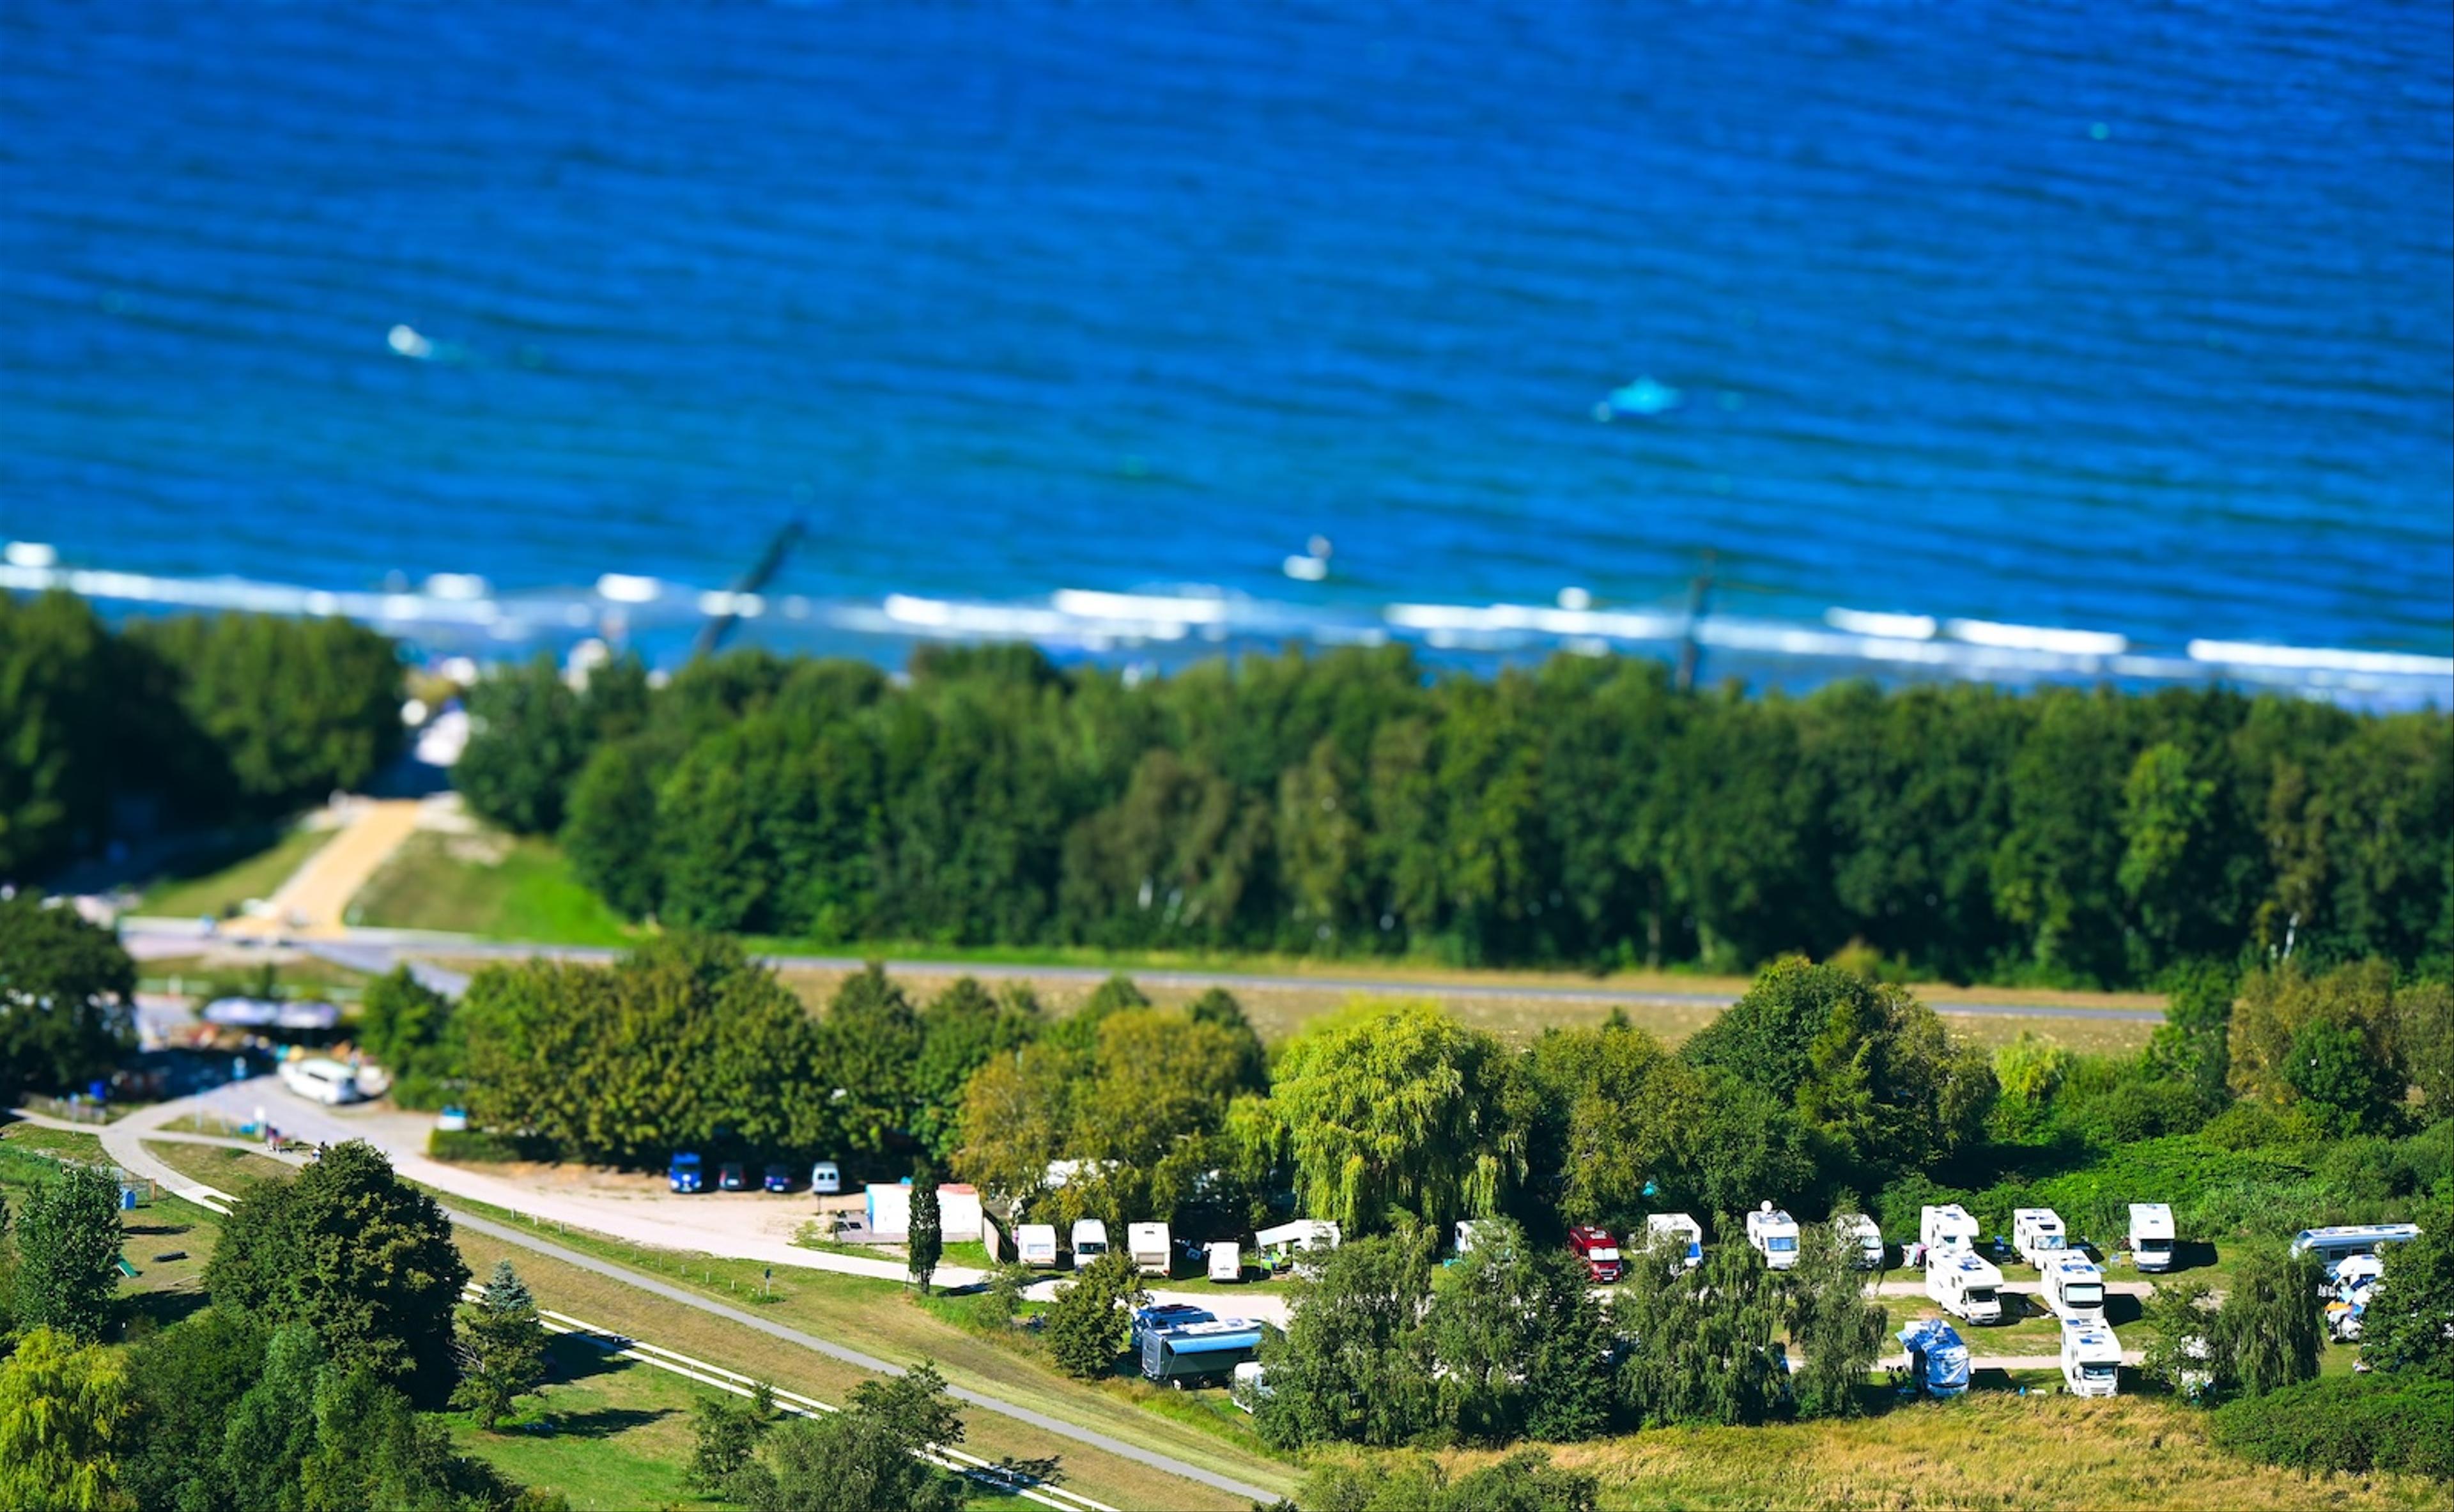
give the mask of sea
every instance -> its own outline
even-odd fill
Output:
[[[115,615],[217,606],[363,616],[432,656],[502,657],[603,639],[672,666],[712,639],[899,659],[929,640],[1030,637],[1057,655],[1158,669],[1215,651],[1404,641],[1435,664],[1519,665],[1560,651],[1696,657],[1699,676],[1796,686],[1844,676],[2245,683],[2378,706],[2454,706],[2454,7],[2425,3],[1940,4],[1202,0],[851,4],[8,2],[0,23],[0,588],[71,587]]]

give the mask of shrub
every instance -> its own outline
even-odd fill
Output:
[[[2354,1376],[2313,1381],[2225,1405],[2211,1416],[2211,1434],[2217,1444],[2246,1457],[2288,1468],[2363,1474],[2375,1471],[2401,1471],[2454,1482],[2454,1381],[2406,1381],[2389,1378]]]
[[[539,1147],[536,1141],[491,1130],[469,1129],[446,1130],[438,1128],[430,1133],[427,1153],[432,1159],[461,1163],[500,1163],[547,1158],[552,1152]]]

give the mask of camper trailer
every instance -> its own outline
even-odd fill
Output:
[[[2013,1246],[2022,1260],[2042,1272],[2052,1258],[2069,1247],[2064,1223],[2053,1210],[2042,1208],[2021,1208],[2014,1211]]]
[[[2290,1253],[2294,1258],[2315,1254],[2332,1278],[2344,1260],[2353,1257],[2381,1255],[2386,1247],[2418,1239],[2422,1230],[2409,1222],[2326,1227],[2301,1231],[2291,1242]]]
[[[1906,1351],[1909,1375],[1919,1394],[1935,1397],[1954,1397],[1965,1393],[1970,1383],[1971,1361],[1969,1349],[1949,1323],[1941,1319],[1929,1318],[1916,1320],[1900,1330],[1896,1336]]]
[[[1758,1210],[1745,1216],[1746,1242],[1762,1256],[1768,1268],[1776,1271],[1795,1268],[1799,1258],[1799,1226],[1786,1211],[1777,1209],[1767,1200]]]
[[[2121,1344],[2112,1330],[2101,1322],[2064,1326],[2062,1343],[2062,1369],[2067,1388],[2074,1396],[2107,1397],[2117,1395],[2122,1356]]]
[[[1973,1251],[1981,1232],[1978,1221],[1958,1203],[1923,1206],[1921,1215],[1920,1239],[1931,1266],[1937,1253],[1955,1249]]]
[[[1134,1313],[1130,1338],[1142,1373],[1147,1379],[1177,1387],[1234,1378],[1238,1366],[1256,1361],[1263,1325],[1251,1320],[1217,1317],[1206,1310],[1182,1304],[1170,1304],[1140,1309]]]
[[[1079,1219],[1071,1226],[1070,1242],[1074,1264],[1077,1269],[1087,1265],[1108,1252],[1110,1246],[1107,1229],[1103,1220],[1096,1219]]]
[[[2043,1299],[2050,1310],[2066,1323],[2103,1322],[2105,1289],[2102,1270],[2077,1251],[2065,1251],[2048,1256],[2048,1262],[2041,1268]]]
[[[982,1239],[984,1218],[980,1196],[974,1186],[962,1183],[941,1183],[936,1186],[941,1238],[948,1242],[976,1241]],[[866,1227],[882,1240],[903,1240],[909,1234],[913,1186],[908,1180],[895,1183],[870,1183],[865,1186]]]
[[[1867,1214],[1839,1214],[1832,1220],[1837,1232],[1859,1269],[1882,1270],[1885,1257],[1885,1245],[1880,1226]]]
[[[2170,1269],[2174,1261],[2176,1236],[2169,1205],[2162,1203],[2131,1203],[2129,1207],[2128,1243],[2135,1266],[2142,1272],[2162,1272]]]
[[[1242,1280],[1242,1253],[1239,1245],[1232,1240],[1209,1243],[1206,1253],[1206,1273],[1208,1280],[1215,1283],[1237,1283]]]
[[[1256,1256],[1277,1268],[1283,1268],[1297,1254],[1323,1255],[1338,1246],[1342,1237],[1339,1225],[1335,1220],[1297,1220],[1258,1231],[1255,1236]]]
[[[1014,1235],[1016,1261],[1022,1265],[1039,1269],[1056,1269],[1058,1265],[1058,1247],[1056,1230],[1053,1224],[1021,1224],[1015,1228]]]
[[[1701,1226],[1693,1217],[1683,1214],[1651,1214],[1646,1220],[1649,1243],[1669,1242],[1685,1269],[1694,1269],[1701,1264]]]
[[[1129,1225],[1127,1230],[1128,1251],[1137,1270],[1143,1274],[1166,1277],[1172,1273],[1172,1237],[1169,1225],[1163,1222],[1136,1222]]]
[[[1929,1256],[1926,1268],[1926,1291],[1930,1299],[1955,1317],[1975,1324],[1992,1324],[2004,1320],[2000,1290],[2003,1279],[1996,1266],[1966,1249],[1950,1249]]]

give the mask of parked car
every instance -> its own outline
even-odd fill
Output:
[[[1606,1284],[1620,1280],[1624,1271],[1624,1262],[1616,1239],[1605,1230],[1592,1225],[1579,1225],[1569,1229],[1568,1245],[1585,1263],[1594,1281]]]
[[[700,1156],[692,1152],[676,1152],[670,1159],[668,1173],[669,1187],[673,1193],[697,1193],[703,1189],[703,1165]]]
[[[749,1185],[745,1167],[742,1162],[724,1162],[720,1168],[718,1185],[721,1190],[732,1192],[745,1191]]]
[[[791,1167],[778,1163],[771,1163],[765,1166],[763,1174],[763,1189],[769,1193],[788,1193],[794,1190],[795,1182]]]
[[[811,1190],[817,1195],[832,1195],[840,1193],[842,1189],[842,1176],[838,1164],[831,1160],[820,1160],[813,1165],[811,1179]]]

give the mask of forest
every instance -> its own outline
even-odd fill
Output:
[[[1487,679],[1431,671],[1399,647],[1211,661],[1156,679],[1098,667],[1056,668],[1029,647],[923,648],[900,679],[863,664],[738,653],[689,666],[659,687],[634,662],[601,668],[576,692],[546,662],[488,676],[469,696],[476,732],[454,780],[476,811],[518,832],[558,834],[581,877],[622,913],[675,926],[807,940],[1254,951],[1604,969],[1688,964],[1744,972],[1786,953],[1861,958],[1887,976],[2086,986],[2159,985],[2187,962],[2284,953],[2310,964],[2379,958],[2404,971],[2454,958],[2454,727],[2444,713],[2365,716],[2320,703],[2211,688],[2153,693],[1836,683],[1804,696],[1678,691],[1654,661],[1566,655]]]

